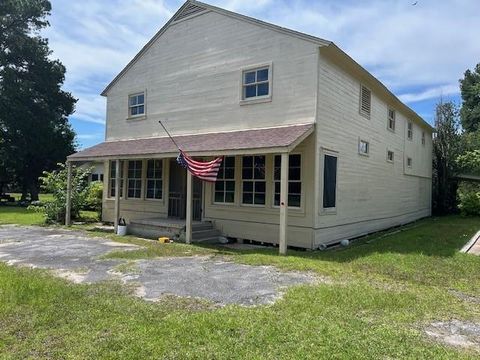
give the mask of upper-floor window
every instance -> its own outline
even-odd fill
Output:
[[[413,138],[413,124],[412,122],[408,122],[407,127],[407,138],[410,140],[414,139]]]
[[[143,91],[142,93],[134,94],[129,96],[129,117],[133,117],[146,114],[145,113],[145,95]]]
[[[394,152],[390,150],[387,150],[387,161],[390,162],[394,162]]]
[[[243,71],[242,82],[242,100],[248,100],[258,98],[265,98],[270,96],[271,90],[271,81],[270,66],[265,66],[256,68]]]
[[[360,89],[360,114],[367,117],[370,117],[371,111],[371,92],[368,88],[361,84]]]
[[[395,131],[395,119],[396,115],[395,110],[391,109],[388,109],[388,129],[392,131]]]
[[[366,140],[359,139],[358,149],[359,153],[359,154],[364,155],[368,155],[369,153],[369,142],[365,141]]]
[[[422,145],[425,145],[426,141],[426,136],[424,131],[423,130],[422,135],[421,141]]]
[[[407,167],[411,168],[412,167],[412,163],[413,161],[411,157],[407,157]]]
[[[288,182],[288,207],[301,207],[301,189],[302,185],[301,180],[301,154],[290,154],[289,157]],[[274,206],[280,206],[280,198],[281,176],[281,155],[275,155],[274,160]]]
[[[242,204],[259,205],[265,205],[266,195],[265,168],[265,156],[243,156],[242,161]]]
[[[234,203],[235,199],[235,156],[226,156],[223,160],[217,176],[217,179],[215,183],[214,202],[217,203]]]

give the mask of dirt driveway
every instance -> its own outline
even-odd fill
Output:
[[[282,291],[288,286],[314,282],[314,277],[307,274],[291,272],[282,272],[270,266],[248,266],[224,261],[209,257],[189,257],[146,259],[137,261],[133,264],[121,259],[102,259],[101,256],[113,251],[123,250],[127,251],[140,248],[135,245],[114,242],[107,239],[90,237],[79,231],[72,231],[64,229],[27,226],[0,226],[0,260],[10,265],[49,269],[55,274],[77,283],[93,283],[106,280],[119,280],[126,284],[137,287],[136,294],[147,300],[155,300],[165,295],[172,295],[202,298],[218,304],[231,304],[254,305],[271,303],[281,296]]]

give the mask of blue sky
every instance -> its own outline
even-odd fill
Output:
[[[414,0],[365,0],[361,1],[341,0],[207,0],[208,3],[333,41],[380,80],[427,121],[432,122],[435,103],[441,98],[460,102],[458,82],[467,68],[471,68],[480,61],[480,24],[478,17],[480,6],[478,0],[459,0],[453,1],[421,0],[413,7]],[[49,39],[54,58],[60,59],[67,68],[65,87],[79,100],[71,121],[77,133],[77,138],[80,148],[88,147],[104,140],[105,117],[105,99],[98,94],[175,12],[184,2],[177,0],[51,0],[53,9],[50,19],[51,27],[42,33]]]

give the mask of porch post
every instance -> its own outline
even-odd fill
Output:
[[[289,153],[281,153],[281,168],[280,191],[280,212],[279,251],[280,255],[286,255],[287,249],[287,230],[288,200],[288,180],[289,158]]]
[[[114,218],[114,228],[115,234],[117,233],[119,217],[120,215],[120,171],[121,173],[120,165],[120,161],[118,158],[115,163],[116,168],[115,173],[115,197]]]
[[[187,170],[187,186],[186,207],[186,225],[185,240],[187,244],[191,243],[192,237],[192,182],[192,175],[188,169]]]
[[[71,223],[71,206],[72,186],[72,163],[69,161],[67,161],[67,180],[66,201],[66,206],[65,221],[65,225],[70,227]]]

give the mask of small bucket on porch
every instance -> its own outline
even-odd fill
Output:
[[[117,230],[117,235],[121,236],[125,236],[127,233],[127,226],[126,222],[124,218],[119,218]]]

